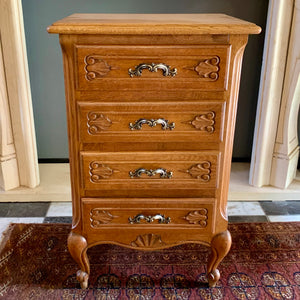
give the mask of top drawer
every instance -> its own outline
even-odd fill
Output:
[[[169,90],[192,89],[207,91],[223,91],[227,89],[227,72],[230,55],[230,45],[179,46],[108,46],[76,45],[77,72],[76,77],[76,88],[80,90],[110,90],[114,89],[131,90],[158,90],[165,89]]]

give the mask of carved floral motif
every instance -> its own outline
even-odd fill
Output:
[[[95,183],[97,183],[101,181],[103,179],[107,179],[111,177],[115,172],[118,172],[118,170],[114,170],[112,169],[108,166],[104,164],[102,164],[96,161],[92,161],[94,162],[91,162],[89,167],[90,169],[90,180]]]
[[[207,182],[210,180],[211,176],[210,177],[211,171],[211,163],[208,161],[204,161],[197,164],[192,165],[188,170],[181,170],[181,172],[183,172],[187,173],[192,177],[196,179],[200,179],[202,181]]]
[[[86,80],[90,81],[100,77],[100,78],[105,76],[112,70],[117,68],[111,66],[104,60],[103,60],[101,56],[97,55],[89,55],[84,58],[85,65],[85,70],[86,74],[85,76]]]
[[[106,224],[111,223],[114,218],[118,218],[118,216],[115,216],[108,212],[107,211],[96,208],[95,208],[91,210],[90,215],[91,226],[95,228],[100,227],[101,227],[102,224]]]
[[[160,247],[166,244],[161,240],[161,236],[160,235],[152,234],[143,234],[145,235],[141,235],[137,236],[136,240],[130,243],[132,244],[129,244],[133,247],[154,248],[159,247]]]
[[[98,134],[100,130],[101,131],[107,130],[112,124],[112,121],[106,116],[100,113],[96,112],[89,112],[87,116],[88,122],[87,120],[87,125],[89,134]]]
[[[189,121],[188,123],[195,127],[196,129],[202,131],[206,131],[209,133],[213,133],[215,129],[214,127],[215,121],[215,113],[211,111],[204,114],[202,114],[195,116],[193,120]]]
[[[206,59],[200,60],[198,64],[198,65],[187,69],[193,70],[198,73],[198,74],[201,78],[205,78],[215,81],[218,79],[219,75],[218,73],[220,69],[219,65],[220,61],[220,58],[217,56],[213,56],[213,57]]]
[[[189,212],[184,218],[187,221],[191,224],[199,224],[201,228],[203,228],[207,226],[207,213],[208,213],[207,209],[203,208],[198,210]]]

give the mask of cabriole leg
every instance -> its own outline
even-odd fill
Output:
[[[68,241],[68,248],[71,255],[75,261],[76,261],[80,268],[81,269],[77,271],[77,279],[80,283],[82,289],[86,289],[88,285],[88,280],[90,272],[90,268],[89,261],[87,255],[87,243],[86,239],[82,236],[78,234],[72,232],[69,234]]]
[[[217,268],[220,263],[230,250],[231,244],[232,243],[231,236],[230,232],[227,230],[216,235],[212,238],[211,245],[211,255],[209,260],[208,263],[207,273],[208,281],[210,287],[214,287],[219,279],[220,277],[220,273],[218,269]]]

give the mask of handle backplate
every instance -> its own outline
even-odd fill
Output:
[[[160,178],[172,178],[173,174],[174,173],[163,168],[158,168],[155,170],[150,169],[148,170],[143,168],[139,168],[134,171],[130,171],[129,174],[130,177],[133,178],[140,178],[142,174],[145,174],[151,177],[155,176],[156,174],[160,174]]]
[[[175,76],[177,73],[177,69],[175,68],[174,67],[172,71],[170,68],[171,67],[163,63],[159,63],[157,64],[153,63],[149,64],[145,63],[142,63],[137,66],[136,65],[134,70],[131,69],[131,67],[128,71],[128,73],[130,76],[131,77],[135,76],[140,77],[142,74],[143,69],[147,69],[151,72],[157,72],[159,68],[160,69],[161,69],[163,73],[163,76]]]
[[[154,127],[158,124],[160,124],[162,130],[168,130],[166,129],[173,130],[175,127],[175,123],[173,122],[169,123],[169,121],[162,118],[156,119],[146,119],[142,118],[138,120],[137,120],[133,123],[129,123],[129,128],[132,130],[140,130],[142,129],[142,125],[145,124],[149,125],[150,127]]]
[[[141,220],[143,220],[147,223],[151,223],[156,220],[161,224],[167,224],[171,222],[171,218],[169,217],[165,217],[165,216],[161,214],[157,214],[153,216],[146,216],[142,214],[139,214],[133,217],[134,218],[129,217],[128,220],[130,224],[139,224]]]

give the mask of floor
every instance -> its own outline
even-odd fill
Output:
[[[19,223],[71,223],[71,215],[72,213],[71,202],[11,202],[9,203],[0,203],[0,236],[10,222]],[[285,222],[300,221],[300,200],[294,200],[292,201],[253,201],[247,202],[229,201],[228,208],[229,222],[233,223],[238,222]]]

